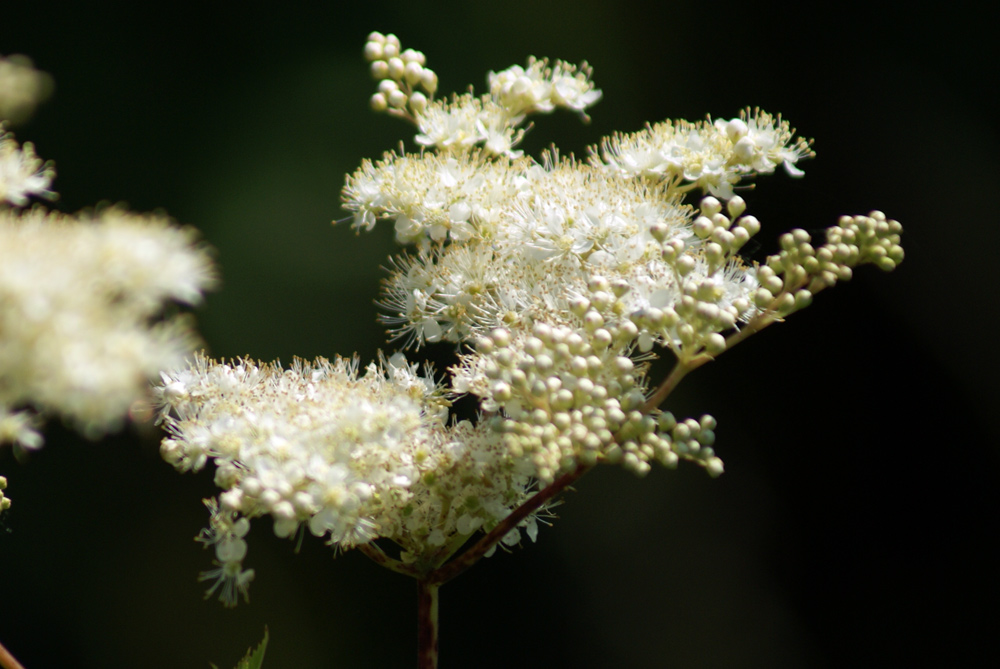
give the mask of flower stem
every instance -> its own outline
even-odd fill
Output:
[[[429,579],[421,579],[417,580],[418,586],[418,669],[436,669],[438,664],[438,620],[439,584]]]
[[[473,546],[451,562],[427,574],[426,579],[439,585],[443,584],[457,576],[473,565],[523,520],[590,470],[591,466],[579,464],[576,468],[562,475],[537,493],[505,518]]]
[[[642,411],[646,413],[658,407],[667,397],[680,382],[688,372],[692,371],[695,367],[690,364],[678,360],[671,372],[657,388],[642,407]]]
[[[672,392],[680,382],[687,374],[710,361],[714,360],[714,356],[703,352],[685,360],[678,360],[670,373],[658,387],[641,408],[643,412],[649,412],[658,407]],[[750,336],[781,320],[773,310],[768,309],[753,318],[739,330],[729,335],[726,339],[726,351]],[[776,304],[783,293],[773,300]]]
[[[2,644],[0,644],[0,666],[4,669],[25,669],[23,665],[18,662]]]
[[[377,545],[373,543],[359,545],[358,548],[362,553],[378,565],[404,575],[418,577],[419,572],[415,567],[405,564],[398,560],[388,557],[382,549]]]

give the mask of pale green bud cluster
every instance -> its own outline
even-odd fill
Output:
[[[899,222],[886,218],[885,214],[879,211],[873,211],[868,216],[842,217],[837,226],[827,230],[828,248],[832,258],[836,258],[838,254],[847,256],[848,260],[843,262],[851,266],[868,263],[874,264],[884,271],[892,271],[904,258],[904,250],[900,244],[902,227]],[[858,253],[855,261],[853,253]]]
[[[413,118],[420,116],[437,89],[438,81],[436,73],[427,67],[424,53],[411,49],[402,50],[399,38],[392,34],[384,35],[378,32],[371,32],[363,50],[366,60],[370,62],[370,72],[378,84],[378,91],[370,100],[370,107],[376,112],[390,111]]]
[[[4,491],[7,487],[7,480],[5,476],[0,476],[0,512],[8,510],[11,506],[11,498],[4,496]]]
[[[473,384],[482,396],[484,410],[502,410],[504,418],[497,418],[497,426],[506,436],[506,443],[512,457],[529,459],[537,477],[544,482],[550,482],[558,472],[572,468],[576,463],[595,464],[600,460],[618,461],[639,474],[649,471],[648,461],[657,460],[672,466],[677,460],[666,443],[655,435],[655,423],[638,411],[645,399],[640,383],[643,375],[628,356],[617,355],[610,347],[611,334],[597,327],[589,337],[566,328],[537,324],[529,337],[513,342],[508,330],[497,330],[481,340],[477,348],[482,360],[475,361],[489,386],[483,390],[481,381]],[[615,435],[626,431],[631,437],[619,443]]]
[[[690,433],[690,426],[679,428],[676,444],[669,433],[677,424],[660,422],[646,408],[646,365],[636,364],[628,354],[640,331],[632,321],[620,318],[629,287],[620,281],[613,285],[602,276],[592,276],[588,282],[588,293],[573,300],[570,308],[577,318],[576,327],[554,326],[536,321],[530,332],[500,328],[477,340],[476,354],[464,356],[462,365],[454,369],[454,389],[479,395],[485,412],[503,412],[493,423],[503,432],[511,456],[531,462],[534,476],[545,483],[577,464],[592,465],[602,462],[619,464],[641,476],[649,471],[651,461],[673,468],[680,457],[700,463],[714,475],[722,472],[722,464],[710,448],[694,448],[688,444],[701,433]]]
[[[867,216],[843,216],[837,225],[826,230],[827,243],[817,248],[813,247],[811,237],[805,230],[796,229],[779,237],[781,252],[767,259],[766,266],[760,268],[757,275],[761,287],[754,293],[754,301],[757,307],[782,317],[810,305],[814,294],[841,281],[851,280],[854,267],[864,264],[874,264],[884,271],[891,271],[904,259],[904,252],[900,244],[901,226],[897,221],[889,219],[880,211],[873,211]]]
[[[739,251],[760,229],[760,224],[754,216],[740,216],[747,206],[741,197],[735,195],[725,206],[728,216],[723,211],[723,206],[716,197],[708,196],[701,201],[700,214],[690,223],[690,230],[670,238],[667,228],[653,229],[653,235],[661,244],[660,257],[673,271],[678,290],[672,302],[649,306],[632,312],[629,317],[641,333],[638,342],[640,350],[649,351],[655,341],[661,341],[683,361],[704,353],[714,357],[725,351],[727,346],[723,333],[734,329],[754,313],[750,297],[757,284],[753,274],[740,258]],[[691,239],[690,232],[694,232],[695,241]]]

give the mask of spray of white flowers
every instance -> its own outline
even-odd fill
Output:
[[[161,369],[180,364],[198,342],[185,316],[161,317],[169,303],[195,304],[216,279],[210,256],[193,229],[174,226],[162,216],[137,215],[111,205],[73,215],[50,211],[39,205],[24,210],[32,198],[55,199],[51,186],[55,173],[53,163],[40,160],[30,142],[20,145],[4,127],[3,114],[22,121],[34,109],[48,76],[35,71],[24,57],[0,58],[0,445],[11,443],[17,451],[38,449],[44,441],[38,429],[44,417],[56,415],[88,437],[95,438],[120,427],[134,405],[148,397],[148,384]],[[10,507],[10,499],[0,493],[0,510]],[[0,492],[7,480],[0,476]]]
[[[587,120],[586,110],[600,100],[589,65],[537,59],[488,75],[488,93],[436,98],[438,79],[421,52],[402,48],[396,36],[372,33],[363,49],[378,87],[369,106],[414,124],[418,153],[391,152],[348,175],[342,198],[359,230],[391,222],[399,242],[412,248],[396,258],[384,291],[385,323],[407,349],[444,341],[460,345],[462,354],[443,382],[397,354],[361,369],[356,360],[297,361],[287,369],[246,359],[228,363],[199,357],[188,366],[165,372],[156,391],[169,436],[162,444],[163,457],[184,472],[215,461],[219,498],[207,501],[212,521],[200,539],[214,547],[218,568],[203,575],[231,606],[254,574],[245,568],[247,519],[271,515],[277,536],[293,537],[306,528],[338,549],[359,548],[378,563],[419,579],[422,666],[435,667],[437,588],[497,546],[537,536],[538,516],[578,477],[597,464],[619,464],[638,475],[687,459],[717,477],[724,468],[714,449],[716,421],[709,415],[680,419],[660,407],[685,375],[754,333],[809,305],[815,294],[851,276],[854,267],[868,262],[890,271],[903,259],[899,224],[879,212],[842,218],[817,241],[800,229],[781,236],[779,252],[760,265],[743,259],[741,249],[762,227],[735,189],[782,166],[793,178],[803,176],[799,163],[815,154],[782,117],[747,108],[733,118],[665,122],[603,139],[584,161],[550,150],[536,160],[518,150],[528,115],[566,109]],[[481,414],[476,422],[448,420],[449,401],[468,393],[478,398]],[[649,360],[663,351],[674,360],[673,371],[658,382],[648,376]],[[693,206],[684,199],[695,192],[705,196]]]

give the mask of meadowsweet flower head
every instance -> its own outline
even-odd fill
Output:
[[[20,147],[3,123],[25,120],[52,88],[49,76],[34,70],[30,60],[19,55],[0,59],[0,445],[12,443],[16,452],[38,449],[44,441],[37,428],[45,416],[57,415],[89,437],[97,437],[119,427],[136,403],[145,401],[149,381],[162,368],[178,364],[193,348],[196,338],[186,317],[160,318],[167,303],[195,304],[216,279],[207,250],[197,243],[193,230],[176,228],[160,217],[134,215],[114,206],[73,216],[45,211],[41,206],[22,211],[32,197],[56,198],[51,187],[55,172],[51,161],[42,162],[29,142]],[[11,502],[0,494],[1,511]]]
[[[540,160],[482,148],[483,137],[467,129],[489,126],[497,119],[567,106],[580,111],[601,97],[590,81],[591,69],[531,58],[527,68],[515,66],[489,76],[490,97],[459,96],[436,110],[463,130],[451,134],[464,140],[417,141],[432,150],[414,154],[390,153],[350,175],[343,191],[344,207],[355,212],[354,227],[370,229],[381,219],[394,223],[398,241],[415,246],[415,252],[396,259],[384,292],[385,322],[408,347],[449,340],[469,347],[452,373],[452,391],[477,395],[484,411],[494,414],[510,456],[543,483],[580,464],[619,463],[642,475],[653,461],[672,466],[680,458],[695,460],[717,475],[723,468],[713,449],[715,422],[709,418],[680,420],[658,410],[644,364],[658,346],[670,352],[682,370],[716,357],[747,334],[810,303],[812,293],[850,274],[849,264],[865,253],[823,246],[817,258],[805,258],[814,249],[800,239],[762,268],[743,260],[739,251],[762,227],[733,188],[752,176],[771,173],[780,164],[793,176],[801,176],[797,162],[813,156],[809,141],[796,137],[787,122],[755,108],[728,120],[667,121],[602,140],[585,163],[549,151]],[[902,256],[893,222],[877,245],[886,259]],[[707,194],[695,208],[683,200],[695,188]],[[422,128],[422,116],[410,119]]]
[[[160,410],[171,436],[162,445],[163,456],[181,471],[201,469],[211,459],[216,465],[216,482],[223,490],[217,504],[229,524],[267,515],[272,518],[275,535],[291,538],[303,528],[340,549],[348,549],[384,536],[404,548],[403,560],[416,561],[481,527],[492,527],[522,500],[529,485],[529,476],[507,468],[501,436],[494,431],[466,423],[446,424],[447,400],[437,383],[399,355],[361,370],[356,359],[295,361],[289,369],[244,359],[227,364],[199,356],[187,367],[164,373],[156,389]],[[220,536],[215,510],[208,537]]]
[[[207,252],[196,244],[193,230],[174,227],[163,219],[131,214],[115,207],[72,216],[35,209],[19,212],[0,209],[0,379],[0,437],[30,449],[41,443],[29,415],[15,408],[59,415],[91,437],[118,427],[133,402],[145,396],[147,381],[165,367],[175,365],[190,351],[194,340],[185,318],[154,320],[167,302],[195,303],[215,279]]]
[[[290,368],[243,359],[225,363],[198,356],[191,364],[164,372],[155,393],[170,436],[161,444],[164,457],[180,471],[197,470],[214,461],[220,496],[208,503],[213,518],[200,540],[216,548],[216,569],[204,575],[230,604],[247,586],[245,520],[270,515],[276,535],[290,538],[307,529],[339,549],[359,547],[375,560],[411,575],[443,582],[448,559],[478,530],[489,534],[455,562],[536,536],[540,516],[563,487],[595,464],[617,464],[641,476],[657,464],[671,468],[686,459],[718,477],[725,467],[715,451],[716,421],[711,415],[679,419],[659,406],[685,375],[755,332],[810,304],[813,294],[851,276],[853,266],[869,261],[889,270],[902,260],[899,224],[879,213],[842,219],[821,246],[800,230],[781,237],[781,251],[759,266],[740,254],[762,225],[735,189],[743,181],[784,167],[794,177],[812,149],[779,117],[748,108],[729,120],[668,121],[603,139],[583,162],[551,150],[536,160],[517,150],[527,115],[565,108],[581,115],[601,97],[588,66],[536,58],[488,75],[488,93],[438,97],[438,80],[421,52],[403,48],[397,36],[371,33],[363,51],[378,86],[370,107],[412,123],[419,152],[394,151],[364,162],[346,181],[342,199],[358,230],[389,222],[407,251],[394,258],[381,300],[390,334],[410,349],[445,341],[459,345],[459,357],[443,383],[397,354],[361,369],[356,359],[295,361]],[[464,394],[476,398],[481,413],[476,422],[449,420],[449,403]],[[675,359],[674,371],[657,386],[649,379],[649,362],[661,351]],[[385,555],[380,538],[399,545],[398,561]]]

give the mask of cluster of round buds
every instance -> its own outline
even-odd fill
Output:
[[[641,476],[649,471],[651,461],[673,468],[681,456],[701,463],[714,472],[721,472],[721,463],[717,463],[711,450],[706,455],[686,442],[702,434],[683,427],[679,451],[669,431],[678,426],[672,418],[662,423],[643,409],[646,399],[644,389],[645,369],[611,346],[606,336],[586,331],[537,323],[529,334],[513,335],[507,329],[497,329],[478,341],[478,355],[466,357],[466,364],[477,367],[482,381],[472,383],[472,391],[483,398],[483,409],[504,411],[494,424],[504,434],[508,451],[513,457],[527,463],[533,475],[544,483],[551,482],[558,474],[579,464],[592,465],[602,461],[621,465]],[[703,435],[706,448],[711,437]]]
[[[434,71],[426,67],[426,57],[422,52],[411,49],[402,50],[399,38],[392,34],[385,35],[374,31],[369,36],[364,48],[365,59],[370,62],[371,75],[378,81],[378,92],[371,97],[370,104],[373,110],[415,117],[420,115],[437,89],[438,79]]]
[[[710,271],[714,273],[723,267],[728,258],[736,255],[739,251],[762,227],[754,215],[741,216],[747,207],[743,198],[736,194],[726,204],[726,214],[720,201],[712,196],[703,198],[700,205],[700,215],[692,222],[692,229],[696,236],[704,241],[704,256],[709,265]]]
[[[740,196],[734,196],[726,205],[724,214],[722,202],[710,195],[701,201],[700,214],[691,224],[695,239],[667,238],[669,231],[664,227],[651,229],[651,233],[662,245],[661,258],[673,268],[678,281],[678,295],[669,303],[640,309],[630,314],[630,319],[640,331],[639,342],[640,350],[648,351],[656,339],[663,341],[682,359],[705,353],[715,356],[726,350],[726,340],[721,333],[735,328],[738,321],[747,320],[753,309],[750,292],[757,287],[752,274],[739,258],[738,252],[761,228],[759,221],[754,216],[741,216],[747,206]]]
[[[697,420],[690,418],[678,422],[670,412],[664,412],[657,417],[657,425],[662,437],[670,440],[672,450],[680,457],[702,465],[713,478],[723,473],[724,469],[722,460],[714,453],[716,419],[710,415],[703,415]]]
[[[724,292],[722,283],[710,276],[684,281],[681,297],[673,305],[640,309],[630,314],[630,319],[642,333],[639,339],[640,350],[651,348],[654,337],[663,340],[682,360],[704,353],[717,356],[726,350],[726,340],[721,333],[733,329],[737,321],[744,313],[734,305],[721,303]]]
[[[847,247],[848,255],[857,252],[856,264],[872,263],[884,271],[892,271],[904,259],[904,249],[900,246],[902,226],[898,221],[887,219],[882,211],[873,211],[867,216],[845,216],[840,219],[837,225],[827,230],[827,247],[833,247],[831,251],[842,250],[841,244]]]
[[[11,504],[10,498],[5,496],[3,492],[7,485],[7,481],[6,477],[0,476],[0,512],[5,511],[10,508]]]
[[[631,289],[628,283],[620,279],[611,281],[600,275],[591,275],[587,282],[587,293],[576,297],[570,300],[570,312],[578,317],[583,330],[594,346],[601,348],[612,346],[618,351],[626,352],[640,333],[631,321],[620,318],[626,308],[624,299]]]
[[[849,280],[853,275],[853,268],[862,264],[874,264],[884,271],[890,271],[903,261],[904,252],[900,244],[901,224],[888,218],[880,211],[873,211],[867,216],[843,216],[837,225],[826,230],[827,243],[816,249],[812,244],[810,235],[799,228],[783,235],[778,239],[782,250],[777,254],[769,257],[766,265],[757,272],[760,285],[754,296],[757,307],[776,313],[782,317],[809,305],[814,294],[841,281]]]

